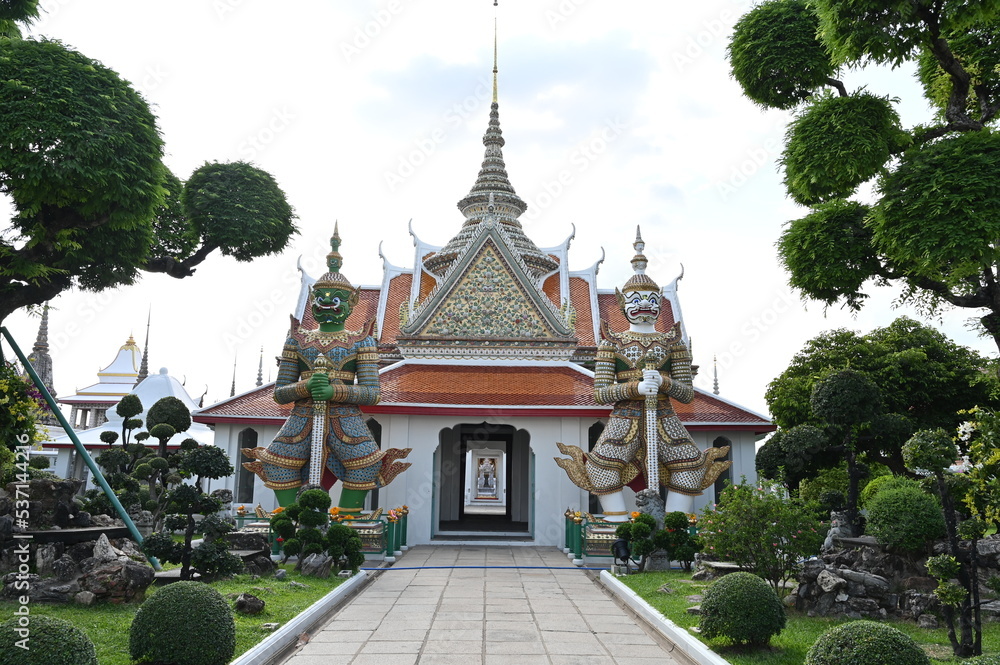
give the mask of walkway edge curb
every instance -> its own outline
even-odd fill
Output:
[[[610,591],[641,617],[658,632],[674,644],[689,658],[700,665],[731,665],[711,650],[686,630],[678,626],[664,616],[634,592],[619,581],[609,572],[605,570],[600,573],[600,582]]]
[[[307,631],[330,610],[368,581],[369,575],[362,571],[348,579],[279,628],[275,632],[231,662],[230,665],[257,665],[268,662],[295,643],[299,634]]]

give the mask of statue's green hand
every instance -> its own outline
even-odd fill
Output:
[[[321,372],[317,372],[311,376],[307,384],[313,400],[320,401],[325,401],[330,399],[333,395],[333,389],[326,374]]]

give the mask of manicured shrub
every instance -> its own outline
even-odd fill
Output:
[[[885,546],[912,552],[921,552],[929,541],[942,537],[945,533],[944,517],[940,506],[936,498],[917,488],[904,486],[893,489],[883,489],[872,497],[867,507],[868,511],[867,532]]]
[[[1000,655],[982,655],[961,661],[963,665],[1000,665]]]
[[[883,490],[894,489],[902,487],[909,487],[920,488],[919,481],[903,476],[899,476],[890,474],[873,478],[860,493],[860,505],[866,508],[873,497]]]
[[[133,620],[129,632],[129,648],[132,659],[141,663],[169,663],[179,665],[227,665],[234,655],[236,643],[234,618],[229,604],[216,590],[200,582],[180,581],[166,586],[155,593],[141,605]]]
[[[860,620],[839,625],[822,634],[807,652],[805,665],[929,665],[930,661],[925,653],[909,636],[897,629],[885,624],[872,621]]]
[[[94,644],[84,632],[69,622],[61,619],[31,614],[27,628],[30,632],[27,641],[23,643],[28,649],[21,648],[18,643],[26,638],[16,632],[19,627],[19,622],[17,616],[0,624],[0,665],[98,665]]]
[[[701,605],[700,630],[705,638],[725,637],[738,644],[748,644],[754,646],[766,646],[771,638],[782,631],[786,623],[785,609],[772,587],[759,576],[743,571],[728,574],[711,584],[706,591]]]

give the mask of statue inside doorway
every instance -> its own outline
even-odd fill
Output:
[[[312,287],[312,312],[319,329],[304,329],[299,321],[292,316],[290,331],[283,350],[273,398],[280,404],[295,403],[291,414],[270,445],[242,451],[254,462],[244,463],[244,467],[258,475],[275,493],[280,507],[291,505],[302,485],[316,485],[328,490],[339,479],[343,484],[339,506],[342,513],[359,513],[369,490],[387,485],[411,464],[396,461],[407,456],[411,449],[380,450],[365,422],[359,406],[376,404],[380,399],[377,346],[373,333],[375,321],[370,319],[362,331],[345,331],[345,322],[358,301],[359,293],[340,272],[342,258],[338,251],[341,241],[336,226],[327,258],[328,270]]]
[[[625,522],[628,518],[623,493],[623,486],[658,494],[661,485],[668,489],[665,512],[692,512],[694,496],[701,494],[732,462],[718,460],[728,454],[729,447],[709,448],[703,451],[694,442],[674,412],[671,398],[688,404],[694,397],[690,353],[681,338],[678,322],[667,333],[655,330],[660,310],[661,289],[645,272],[647,261],[643,254],[644,244],[637,228],[633,266],[635,273],[617,293],[619,304],[630,326],[626,331],[614,332],[604,323],[595,363],[594,396],[597,403],[614,405],[609,421],[592,451],[587,455],[577,447],[558,444],[561,451],[570,458],[556,458],[575,484],[599,496],[603,512],[608,521]]]

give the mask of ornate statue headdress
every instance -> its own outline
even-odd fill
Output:
[[[335,230],[330,240],[331,250],[326,256],[328,270],[313,284],[313,290],[326,288],[346,290],[352,292],[349,301],[352,306],[356,305],[360,293],[340,271],[343,264],[343,256],[338,252],[341,242],[339,234],[339,224],[335,221]]]
[[[645,274],[645,272],[648,262],[643,252],[645,244],[641,237],[639,225],[637,231],[636,239],[633,245],[636,253],[631,262],[634,272],[621,290],[616,289],[619,305],[623,307],[625,303],[623,293],[626,292],[639,290],[644,291],[655,291],[659,292],[660,288],[652,278]]]

